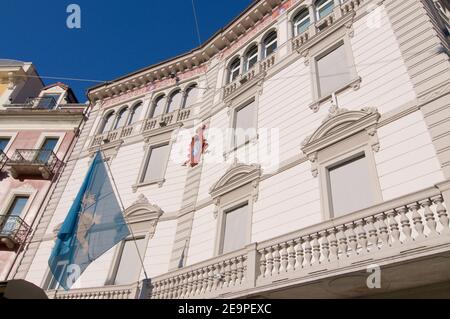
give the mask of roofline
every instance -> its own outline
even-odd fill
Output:
[[[200,45],[187,52],[171,58],[162,61],[146,67],[137,70],[122,76],[110,81],[106,81],[100,84],[94,86],[87,89],[87,95],[89,100],[89,93],[92,91],[115,82],[118,82],[132,76],[152,69],[159,66],[189,55],[207,46],[210,42],[224,31],[230,27],[249,11],[259,2],[263,0],[253,0],[244,10],[224,27],[223,27],[216,32],[210,37]]]

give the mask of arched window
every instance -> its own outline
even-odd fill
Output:
[[[166,96],[162,95],[155,100],[153,104],[151,115],[150,117],[153,118],[159,116],[164,112],[165,101],[165,97]]]
[[[296,15],[293,20],[294,32],[294,37],[303,33],[309,28],[310,24],[309,10],[308,9],[304,9],[299,12]]]
[[[229,70],[229,77],[228,82],[230,83],[232,82],[239,76],[240,72],[240,59],[241,58],[237,57],[230,63]]]
[[[140,102],[132,108],[127,125],[131,125],[135,123],[139,120],[141,112],[142,112],[142,102]]]
[[[114,119],[115,112],[110,112],[104,117],[102,126],[100,131],[98,132],[101,133],[99,134],[108,132],[111,130]]]
[[[276,51],[277,47],[277,33],[275,30],[271,32],[264,38],[263,43],[263,50],[264,58],[268,57],[270,55]]]
[[[253,45],[247,52],[245,56],[245,71],[247,71],[251,69],[258,61],[258,47],[257,45]]]
[[[181,107],[182,99],[182,95],[181,90],[176,90],[178,91],[173,92],[171,96],[170,97],[168,105],[167,113],[170,113],[180,108]]]
[[[183,108],[188,108],[195,104],[197,101],[198,93],[198,89],[196,84],[189,86],[186,90],[185,97],[183,105]]]
[[[127,119],[128,111],[128,107],[124,107],[126,108],[121,109],[118,114],[117,117],[114,127],[114,130],[122,127],[126,125],[125,124]]]
[[[315,3],[316,16],[317,20],[319,20],[328,15],[332,13],[334,6],[334,0],[317,0]]]

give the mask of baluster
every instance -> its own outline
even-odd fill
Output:
[[[186,274],[182,274],[181,276],[180,274],[180,283],[179,294],[178,292],[179,299],[185,299],[187,284],[187,280],[186,282],[187,276]]]
[[[352,252],[353,257],[354,256],[358,255],[358,247],[357,236],[354,230],[355,229],[355,225],[352,223],[346,225],[347,230],[348,242],[350,248]]]
[[[219,287],[217,288],[221,289],[225,288],[225,275],[226,271],[225,266],[226,268],[226,263],[227,262],[223,261],[221,262],[220,263],[220,274]]]
[[[288,254],[287,247],[289,245],[285,242],[281,244],[281,246],[282,248],[280,253],[281,257],[281,266],[280,273],[287,272],[288,262]]]
[[[408,211],[409,210],[405,207],[401,207],[395,210],[400,214],[400,223],[402,226],[402,231],[405,236],[405,238],[404,243],[411,242],[412,240],[412,230],[410,226],[410,222],[409,219],[406,214]]]
[[[192,276],[192,280],[191,283],[192,283],[191,287],[191,291],[190,296],[193,297],[196,295],[197,289],[197,272],[194,270],[191,275]]]
[[[375,216],[376,220],[377,220],[379,233],[380,234],[379,237],[382,243],[382,248],[385,247],[389,246],[389,232],[388,227],[385,221],[386,218],[385,217],[384,213],[382,213]]]
[[[317,233],[312,235],[313,241],[312,240],[312,245],[314,260],[316,264],[320,264],[320,259],[321,255],[320,246],[318,238],[319,238],[319,234]]]
[[[262,277],[265,277],[266,275],[266,250],[264,249],[260,251],[260,256],[261,254],[260,261],[260,270]]]
[[[207,288],[207,292],[211,292],[213,288],[214,284],[214,267],[215,266],[211,265],[207,267],[208,271],[207,272],[208,281]]]
[[[236,285],[237,275],[237,259],[235,258],[234,257],[231,261],[231,286],[235,286]]]
[[[328,235],[329,233],[328,240],[330,244],[330,261],[336,261],[338,258],[338,243],[336,235],[336,229],[332,228],[333,229],[328,230]]]
[[[450,234],[449,223],[449,219],[446,208],[443,204],[443,200],[441,196],[437,196],[431,199],[436,206],[436,210],[438,217],[439,221],[443,228],[441,231],[441,234]]]
[[[424,230],[424,226],[423,222],[422,217],[418,211],[420,207],[417,203],[416,203],[409,205],[408,208],[412,213],[412,219],[414,226],[415,229],[417,233],[415,240],[420,240],[425,239]]]
[[[240,257],[237,257],[237,278],[236,285],[240,285],[241,284],[244,277],[244,259],[242,256],[238,256]]]
[[[287,250],[288,258],[288,262],[287,271],[291,271],[295,270],[295,265],[296,261],[295,259],[296,255],[295,250],[295,241],[290,241],[289,244],[289,246]]]
[[[219,287],[220,275],[220,265],[218,264],[214,264],[213,267],[213,282],[212,291],[216,291]]]
[[[324,259],[324,262],[329,262],[330,254],[328,237],[328,233],[325,231],[321,231],[319,234],[321,238],[322,255]]]
[[[196,288],[196,293],[195,291],[196,296],[197,296],[202,294],[203,282],[203,269],[197,269],[196,274],[197,274],[196,281],[197,281]]]
[[[307,266],[311,266],[312,254],[312,247],[310,242],[311,238],[308,236],[304,238],[303,239],[305,243],[304,250],[306,264]]]
[[[266,276],[269,277],[272,275],[273,268],[273,262],[272,247],[268,247],[267,250],[268,253],[266,255]]]
[[[224,288],[232,286],[230,285],[231,273],[231,262],[232,261],[229,260],[225,261],[225,277]]]
[[[366,218],[367,231],[369,236],[369,241],[372,245],[373,249],[377,250],[379,249],[378,244],[378,235],[377,230],[374,224],[376,222],[375,221],[374,217],[370,217]]]
[[[188,272],[187,275],[187,285],[185,297],[186,299],[191,297],[193,294],[194,289],[193,284],[193,272]]]
[[[273,276],[278,274],[280,273],[281,257],[278,244],[277,246],[276,244],[274,247],[273,245],[273,254],[272,252],[273,260],[273,267],[272,274]]]
[[[424,215],[426,222],[427,225],[430,231],[429,237],[437,236],[438,234],[436,230],[437,223],[436,222],[434,214],[430,207],[432,203],[428,198],[427,200],[421,201],[420,204],[424,209]]]
[[[343,257],[348,257],[347,250],[348,252],[347,239],[345,233],[345,227],[343,224],[342,226],[335,227],[338,231],[337,235],[338,243],[340,250],[342,253]]]
[[[355,224],[357,225],[356,230],[356,231],[358,238],[358,242],[361,247],[361,254],[364,254],[368,252],[367,245],[368,243],[366,231],[364,227],[365,223],[363,219],[356,221]]]
[[[296,253],[296,261],[295,268],[296,270],[299,269],[303,268],[304,254],[302,243],[302,241],[303,240],[299,239],[294,249],[295,249]]]
[[[398,226],[398,224],[395,218],[396,214],[396,212],[395,210],[391,210],[387,212],[386,211],[387,218],[388,216],[389,225],[391,232],[391,236],[392,240],[391,242],[391,246],[396,246],[400,244],[400,232]]]

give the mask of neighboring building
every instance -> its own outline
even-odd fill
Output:
[[[186,54],[122,77],[89,90],[92,111],[76,147],[81,151],[73,156],[74,170],[63,174],[68,183],[58,194],[60,198],[46,208],[33,240],[33,247],[23,257],[15,278],[23,278],[48,290],[51,298],[236,298],[240,297],[271,298],[394,296],[450,296],[450,233],[447,207],[450,200],[450,67],[445,25],[435,1],[427,0],[335,0],[299,1],[262,0],[255,2],[232,22],[200,47]],[[101,149],[111,168],[136,244],[131,237],[94,262],[80,278],[75,289],[68,292],[58,291],[47,264],[59,226],[64,220],[95,153]],[[209,147],[198,165],[184,165],[191,138],[197,132],[190,163],[203,150],[202,127]],[[381,289],[369,289],[366,278],[381,266]],[[143,284],[144,274],[135,245],[139,248],[149,280]],[[230,129],[248,129],[246,136],[229,134]]]
[[[49,204],[49,198],[66,165],[68,157],[73,148],[85,117],[86,105],[79,103],[70,88],[61,83],[45,87],[31,63],[7,60],[0,60],[0,74],[2,74],[2,88],[0,99],[0,168],[0,281],[11,279],[19,256],[23,253],[37,225],[39,215],[43,208]]]

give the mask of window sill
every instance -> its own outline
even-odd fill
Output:
[[[141,188],[154,185],[158,185],[160,189],[166,181],[165,178],[161,178],[163,179],[157,179],[140,183],[136,184],[132,186],[133,192],[137,192],[138,189]]]
[[[353,80],[349,82],[349,83],[338,89],[333,93],[337,94],[341,93],[345,91],[350,88],[353,88],[355,91],[359,89],[362,81],[361,77],[358,77]],[[323,97],[318,98],[316,101],[312,102],[309,106],[311,110],[316,114],[319,110],[321,105],[331,100],[332,96],[332,93],[329,94]]]

